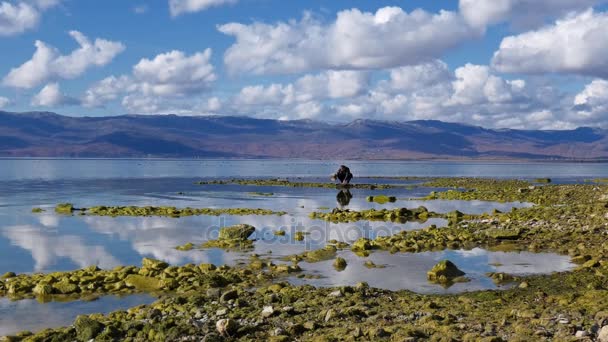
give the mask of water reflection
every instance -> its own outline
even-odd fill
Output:
[[[351,200],[354,197],[348,189],[344,189],[339,191],[336,197],[337,202],[339,207],[343,209],[349,205]]]
[[[503,272],[516,275],[545,274],[570,270],[574,266],[570,261],[569,257],[549,253],[539,254],[524,252],[517,253],[491,252],[478,248],[468,251],[454,251],[428,252],[416,254],[391,254],[387,252],[379,252],[373,253],[367,258],[361,258],[348,251],[340,252],[340,256],[347,260],[348,266],[342,271],[338,271],[333,268],[331,260],[312,264],[303,262],[299,265],[306,271],[322,277],[318,279],[308,279],[304,280],[293,277],[291,281],[297,284],[307,283],[318,286],[331,286],[354,285],[362,281],[368,282],[370,286],[392,290],[405,289],[421,293],[457,293],[468,291],[499,288],[484,274],[488,272]],[[448,259],[455,263],[472,280],[467,283],[457,283],[446,289],[439,285],[428,283],[426,276],[426,272],[442,259]],[[363,264],[367,261],[371,261],[377,265],[386,267],[369,269]]]
[[[18,301],[14,302],[7,299],[0,299],[0,336],[10,335],[24,330],[31,331],[38,331],[45,328],[68,326],[74,321],[77,315],[97,313],[109,313],[113,311],[130,308],[139,305],[152,303],[155,299],[147,295],[131,295],[123,297],[110,296],[102,297],[93,301],[76,301],[64,303],[56,302],[46,303],[42,304],[32,299]]]

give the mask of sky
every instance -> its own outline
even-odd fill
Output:
[[[530,129],[571,129],[583,126],[608,127],[608,0],[393,0],[307,1],[273,0],[0,0],[0,111],[50,111],[73,116],[108,116],[128,114],[236,115],[285,120],[307,119],[340,122],[367,119],[395,121],[440,120],[493,128]]]

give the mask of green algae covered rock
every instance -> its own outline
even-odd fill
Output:
[[[394,196],[379,195],[375,196],[369,196],[366,198],[368,202],[374,202],[380,204],[393,203],[397,201],[397,198]]]
[[[169,265],[169,264],[163,261],[158,260],[149,258],[146,258],[142,259],[142,264],[143,268],[155,270],[159,271],[165,269],[170,266]]]
[[[552,182],[552,179],[550,178],[538,178],[534,180],[536,181],[534,182],[539,183],[543,183],[547,184]]]
[[[44,209],[37,207],[35,208],[34,208],[30,211],[33,213],[41,213],[45,211]]]
[[[221,228],[219,232],[218,240],[240,240],[238,241],[247,240],[255,231],[255,227],[247,224],[240,224],[232,226]]]
[[[74,208],[73,204],[69,203],[61,203],[63,204],[58,204],[55,208],[55,212],[62,214],[72,214],[73,210],[74,212]]]
[[[486,231],[486,235],[494,239],[501,240],[515,240],[519,238],[521,234],[521,230],[519,229],[489,229]]]
[[[74,325],[76,332],[76,336],[79,341],[87,341],[92,340],[102,332],[104,328],[103,324],[86,316],[82,315],[76,318]]]
[[[347,263],[345,259],[341,257],[337,257],[339,258],[336,258],[333,264],[333,266],[336,270],[340,271],[344,270],[347,266]]]
[[[36,285],[32,291],[35,295],[42,296],[51,295],[53,292],[53,288],[51,285],[43,283],[40,283]]]
[[[431,270],[427,272],[427,277],[431,282],[442,283],[448,283],[452,281],[457,278],[465,275],[465,273],[459,269],[455,264],[448,260],[443,260],[434,266]]]
[[[183,245],[175,247],[176,250],[181,251],[189,251],[193,249],[194,249],[194,244],[189,242]]]
[[[125,284],[130,287],[132,287],[140,291],[145,292],[153,292],[161,290],[165,285],[163,281],[156,278],[139,275],[129,275],[125,280]]]
[[[372,246],[369,239],[364,238],[360,238],[352,244],[352,250],[357,250],[361,251],[370,250],[372,249]]]
[[[65,278],[60,281],[55,283],[52,285],[55,291],[56,292],[60,294],[69,294],[76,293],[79,289],[79,288],[76,284],[72,283],[71,283],[69,279]]]

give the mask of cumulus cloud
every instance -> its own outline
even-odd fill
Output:
[[[467,25],[458,13],[444,11],[434,14],[418,9],[408,13],[397,7],[384,7],[373,13],[352,9],[339,12],[335,21],[326,24],[314,19],[309,13],[299,21],[280,22],[275,25],[257,22],[247,25],[236,22],[218,26],[219,32],[236,37],[236,42],[225,52],[224,61],[230,73],[276,74],[304,72],[319,69],[374,69],[416,64],[439,56],[449,49],[470,38],[475,36],[479,33]]]
[[[0,96],[0,109],[1,109],[11,104],[11,100],[8,98]]]
[[[51,107],[55,107],[67,105],[75,105],[79,104],[79,101],[64,94],[61,91],[58,83],[51,83],[43,87],[40,92],[33,97],[31,103],[34,106]]]
[[[259,106],[281,106],[287,113],[275,113],[274,118],[288,118],[291,113],[297,118],[313,118],[323,113],[324,105],[319,101],[351,98],[366,93],[369,87],[369,74],[364,71],[350,71],[328,71],[317,74],[305,75],[290,84],[257,85],[244,87],[234,98],[235,110],[255,112],[260,110]]]
[[[89,88],[85,93],[82,100],[85,107],[100,107],[111,101],[117,100],[122,97],[122,105],[129,110],[140,113],[154,113],[161,109],[166,100],[200,94],[210,89],[211,85],[217,78],[210,60],[212,53],[211,48],[201,52],[195,53],[189,56],[182,52],[176,50],[160,54],[151,59],[143,58],[133,67],[132,75],[111,76],[98,82]]]
[[[189,13],[197,12],[205,10],[211,7],[215,7],[224,5],[229,4],[234,4],[239,0],[169,0],[169,6],[171,15],[175,17],[182,14]]]
[[[607,126],[608,124],[608,81],[604,80],[595,80],[590,83],[579,93],[575,96],[573,104],[574,105],[573,112],[570,119],[580,124],[587,124]]]
[[[57,49],[41,41],[35,41],[36,50],[32,58],[17,68],[13,68],[3,80],[4,85],[17,88],[24,88],[29,89],[51,80],[62,79],[72,79],[81,75],[88,69],[92,67],[100,67],[109,63],[120,53],[126,48],[122,43],[97,38],[93,43],[88,38],[78,31],[70,31],[70,35],[76,40],[80,47],[74,50],[69,55],[61,55]]]
[[[40,19],[40,13],[36,8],[26,3],[12,4],[8,2],[2,2],[0,5],[0,36],[9,36],[21,33],[33,28],[37,25]]]
[[[608,26],[608,12],[595,13],[592,9],[576,15],[572,15],[557,21],[553,25],[542,28],[538,30],[504,38],[492,59],[492,65],[501,72],[538,74],[545,73],[569,73],[600,77],[608,77],[608,61],[605,57],[608,53],[608,36],[605,31]]]
[[[594,5],[608,2],[605,0],[459,0],[459,7],[462,15],[471,26],[483,29],[490,25],[508,21],[512,22],[514,26],[523,28],[541,24],[544,20],[561,16],[572,11],[577,11],[584,10]]]
[[[59,0],[28,0],[15,3],[4,1],[0,2],[0,36],[10,36],[19,34],[34,28],[38,25],[43,11],[55,6],[62,2]]]

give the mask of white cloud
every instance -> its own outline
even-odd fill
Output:
[[[152,59],[142,58],[133,68],[132,75],[111,76],[96,83],[85,92],[82,102],[87,107],[102,107],[107,103],[121,98],[122,105],[132,112],[145,113],[156,113],[168,105],[167,99],[183,98],[202,93],[210,89],[211,85],[217,78],[214,72],[214,68],[210,61],[212,50],[208,49],[189,56],[182,52],[176,50],[157,55]]]
[[[8,98],[0,96],[0,109],[1,109],[11,104],[11,100]]]
[[[573,112],[570,117],[570,120],[578,124],[589,125],[599,125],[604,127],[608,127],[608,81],[604,80],[595,80],[590,83],[579,93],[575,97],[573,102],[574,106]]]
[[[255,74],[296,73],[319,69],[374,69],[416,64],[441,56],[446,51],[465,40],[477,35],[477,31],[470,28],[459,14],[447,11],[432,14],[420,9],[408,13],[397,7],[380,8],[376,13],[364,12],[355,9],[339,12],[335,21],[325,25],[307,14],[299,21],[280,22],[274,25],[256,22],[250,25],[231,23],[219,26],[219,31],[225,34],[235,36],[236,42],[225,52],[224,61],[230,73],[242,72]]]
[[[284,109],[288,113],[276,113],[275,117],[285,117],[291,113],[297,118],[311,118],[321,114],[324,107],[319,101],[349,98],[364,94],[369,88],[369,76],[367,72],[359,71],[327,71],[313,75],[304,75],[292,83],[284,85],[280,84],[272,84],[267,86],[259,85],[244,87],[237,95],[234,100],[235,110],[253,113],[259,110],[259,106],[278,106]],[[258,108],[251,107],[256,105]]]
[[[604,57],[608,55],[608,35],[605,30],[608,25],[608,12],[596,13],[592,10],[588,11],[559,20],[553,25],[538,30],[504,38],[494,56],[491,64],[500,72],[515,73],[527,73],[536,74],[557,72],[579,74],[600,77],[608,77],[608,60]]]
[[[14,3],[6,1],[0,2],[0,36],[10,36],[19,34],[34,28],[38,25],[41,17],[41,12],[57,5],[62,1],[58,0],[27,0]]]
[[[530,27],[534,25],[538,25],[548,18],[552,18],[559,17],[569,12],[584,10],[594,5],[607,2],[604,0],[460,0],[459,5],[461,13],[468,23],[474,27],[483,29],[489,25],[510,21],[517,27]]]
[[[58,84],[59,83],[51,83],[42,88],[40,92],[33,97],[31,103],[33,106],[52,107],[56,107],[66,105],[75,105],[80,103],[78,101],[62,93]]]
[[[24,88],[29,89],[51,80],[62,79],[72,79],[81,75],[88,69],[92,67],[100,67],[109,63],[120,53],[126,48],[122,43],[97,38],[93,43],[88,38],[78,31],[71,31],[70,34],[78,43],[80,47],[74,50],[68,55],[61,55],[58,50],[40,41],[35,42],[36,50],[31,59],[20,66],[12,69],[9,73],[3,80],[4,85],[17,88]]]
[[[153,60],[143,58],[133,69],[133,74],[136,80],[140,82],[140,86],[143,93],[147,95],[170,96],[198,93],[208,88],[211,83],[217,79],[213,67],[210,63],[211,49],[207,49],[203,52],[196,53],[191,56],[186,56],[183,52],[175,50],[167,53],[157,55]]]
[[[190,13],[202,11],[207,9],[211,7],[215,7],[224,5],[229,4],[234,4],[239,0],[169,0],[169,6],[171,15],[175,17],[176,16],[186,13]]]
[[[450,79],[451,73],[448,67],[444,62],[437,60],[422,64],[397,68],[390,71],[390,80],[392,88],[402,90],[412,90],[418,88],[430,86]]]
[[[0,5],[0,36],[8,36],[21,33],[33,28],[37,25],[40,19],[40,14],[36,8],[26,3],[12,4],[8,2],[2,2]]]

